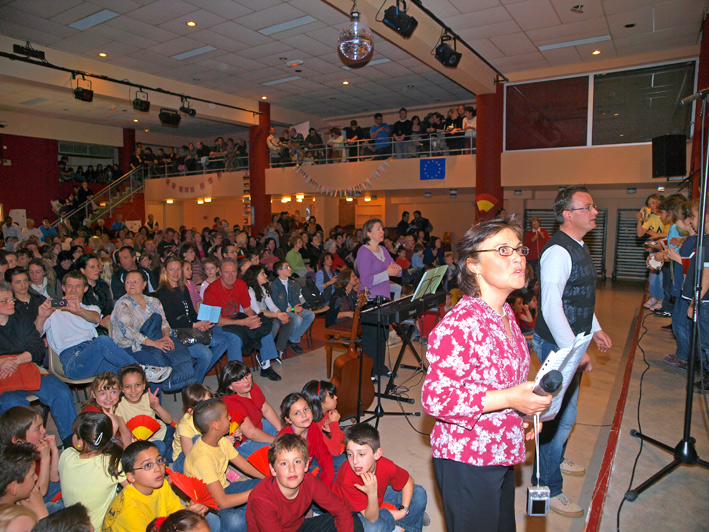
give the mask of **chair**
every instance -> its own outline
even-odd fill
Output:
[[[78,388],[82,387],[84,391],[85,399],[88,399],[86,392],[85,386],[93,382],[94,376],[82,379],[70,379],[65,375],[61,361],[57,353],[50,347],[48,347],[49,351],[49,371],[66,384],[73,389],[76,403],[80,403],[78,395]]]
[[[359,293],[356,307],[352,318],[335,324],[330,327],[325,329],[325,342],[327,378],[330,379],[332,375],[332,350],[335,348],[345,351],[349,350],[350,344],[355,343],[360,333],[360,326],[359,319],[361,310],[367,300],[367,292],[364,290]]]

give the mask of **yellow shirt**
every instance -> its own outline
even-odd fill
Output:
[[[198,439],[186,457],[184,470],[186,475],[195,477],[201,479],[208,485],[216,481],[220,482],[223,488],[227,488],[231,484],[226,478],[226,471],[230,461],[236,458],[239,454],[233,446],[226,438],[222,437],[219,441],[218,447],[213,447],[203,442],[202,438]]]
[[[61,455],[58,465],[61,485],[62,497],[67,507],[80,501],[87,509],[92,523],[95,529],[99,530],[109,507],[116,496],[117,485],[126,479],[122,472],[117,479],[108,474],[109,455],[100,455],[82,459],[75,448],[68,448]]]
[[[139,402],[134,404],[122,397],[116,407],[115,414],[122,417],[127,424],[134,416],[143,415],[147,415],[156,419],[159,423],[160,427],[149,439],[149,441],[161,441],[164,439],[166,432],[165,424],[159,419],[150,405],[148,393],[146,392],[141,398]]]
[[[176,461],[182,451],[182,443],[180,437],[185,437],[191,440],[196,436],[201,434],[196,428],[193,421],[193,416],[189,413],[185,413],[178,423],[176,434],[173,443],[173,461]]]
[[[165,517],[184,508],[180,499],[165,480],[162,487],[154,490],[152,494],[148,496],[144,495],[131,485],[124,489],[112,502],[103,521],[102,532],[133,532],[144,531],[152,520],[158,517]]]

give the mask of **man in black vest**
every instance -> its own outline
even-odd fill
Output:
[[[554,212],[561,228],[547,243],[543,249],[540,264],[540,296],[539,315],[536,322],[533,346],[542,363],[551,352],[571,345],[578,333],[592,333],[599,350],[605,352],[613,346],[610,337],[602,330],[594,313],[596,273],[590,253],[584,244],[583,237],[596,227],[596,218],[598,211],[586,187],[577,185],[564,188],[557,195],[554,205]],[[579,371],[566,391],[562,405],[555,419],[544,423],[540,438],[540,483],[549,487],[551,496],[550,509],[566,517],[581,517],[584,513],[580,506],[567,498],[562,491],[563,481],[562,473],[577,476],[584,475],[586,469],[563,457],[567,440],[576,419],[577,403],[581,375]],[[578,369],[590,372],[593,367],[589,354],[585,353]],[[538,481],[533,474],[533,482]]]

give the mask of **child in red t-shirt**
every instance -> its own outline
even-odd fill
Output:
[[[362,423],[348,427],[345,433],[346,452],[349,466],[343,466],[339,471],[334,488],[335,493],[348,502],[353,510],[359,512],[359,517],[362,522],[378,523],[382,530],[420,529],[431,522],[425,513],[427,494],[424,488],[416,484],[408,472],[383,456],[378,431],[370,425]]]

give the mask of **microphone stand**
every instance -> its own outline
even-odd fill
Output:
[[[704,250],[705,216],[707,204],[707,189],[709,170],[707,154],[709,149],[709,137],[705,140],[705,130],[707,103],[709,88],[701,91],[683,100],[682,104],[688,103],[701,97],[701,188],[701,196],[699,204],[698,237],[695,256],[693,299],[694,306],[693,311],[691,341],[690,345],[684,416],[683,433],[681,440],[673,447],[650,437],[634,429],[630,431],[631,436],[636,437],[673,455],[673,460],[659,471],[637,487],[626,492],[624,498],[630,502],[635,501],[639,495],[660,480],[682,465],[693,465],[698,464],[709,469],[709,462],[700,459],[695,447],[696,440],[691,435],[692,408],[694,393],[695,361],[703,356],[701,348],[699,325],[699,314],[701,302],[701,289],[702,271],[704,267]],[[709,303],[703,313],[709,312]]]

